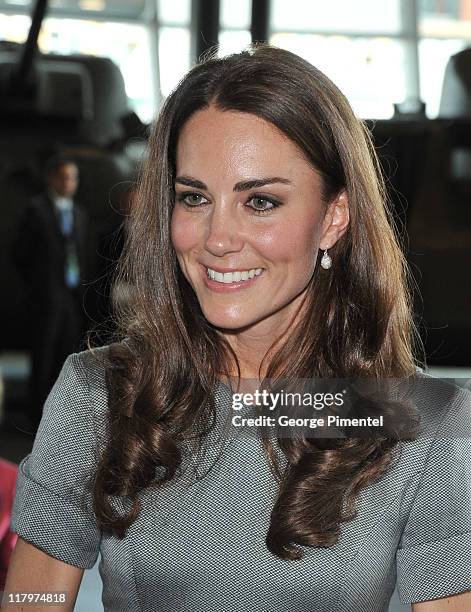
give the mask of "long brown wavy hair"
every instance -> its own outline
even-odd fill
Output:
[[[329,251],[334,265],[327,271],[317,265],[309,285],[301,322],[286,337],[273,339],[276,350],[267,365],[266,376],[271,379],[295,380],[316,377],[410,377],[420,362],[414,355],[420,341],[412,316],[410,283],[411,279],[388,204],[376,154],[366,127],[357,119],[345,97],[323,73],[291,52],[259,43],[245,51],[222,58],[207,56],[183,78],[166,100],[151,131],[147,157],[139,179],[116,281],[132,288],[132,298],[124,309],[116,308],[117,336],[107,352],[106,376],[109,399],[109,442],[103,451],[93,482],[94,509],[100,528],[122,538],[141,510],[139,492],[178,477],[182,461],[181,439],[193,436],[203,442],[215,419],[214,393],[221,371],[229,375],[237,359],[220,332],[205,319],[193,291],[180,270],[170,239],[170,221],[173,208],[176,146],[182,127],[193,113],[212,104],[219,109],[251,113],[273,124],[296,144],[322,178],[325,205],[344,188],[349,196],[350,223],[346,232]],[[355,516],[354,501],[360,489],[378,479],[390,466],[396,441],[387,437],[308,440],[281,438],[275,440],[287,461],[283,470],[271,441],[263,440],[267,459],[279,486],[266,539],[267,548],[280,558],[293,559],[303,556],[301,546],[332,546],[338,539],[341,523]],[[130,510],[123,515],[115,512],[108,496],[127,498]]]

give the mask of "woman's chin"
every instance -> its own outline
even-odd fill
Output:
[[[258,321],[253,317],[230,314],[231,313],[223,313],[205,312],[204,315],[208,322],[215,327],[222,330],[233,331],[233,332],[246,329]]]

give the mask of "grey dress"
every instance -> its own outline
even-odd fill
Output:
[[[224,442],[222,451],[214,438],[202,463],[184,471],[184,476],[156,492],[142,493],[142,513],[122,540],[99,531],[95,523],[90,497],[82,485],[92,471],[107,435],[107,394],[103,368],[89,351],[70,355],[46,403],[32,452],[21,461],[11,527],[23,538],[58,559],[81,568],[91,568],[101,554],[99,569],[103,582],[102,602],[106,611],[184,612],[385,612],[397,579],[400,600],[406,603],[435,599],[471,589],[471,392],[421,373],[428,383],[416,401],[430,421],[429,435],[399,445],[395,463],[379,481],[362,490],[357,503],[358,513],[356,519],[343,525],[338,543],[330,548],[305,548],[302,560],[284,561],[270,554],[264,543],[276,486],[256,437],[234,437]],[[222,415],[227,412],[231,396],[222,382],[215,395]]]

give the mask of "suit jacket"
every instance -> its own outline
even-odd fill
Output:
[[[21,221],[18,235],[13,248],[13,259],[31,293],[32,300],[38,305],[49,306],[57,299],[66,288],[65,278],[66,246],[66,240],[61,230],[59,216],[52,200],[45,194],[34,197],[26,207]],[[88,274],[89,270],[87,251],[88,219],[86,211],[80,203],[74,200],[73,213],[74,228],[72,237],[76,248],[80,271],[79,293],[83,291],[83,281],[89,278]]]

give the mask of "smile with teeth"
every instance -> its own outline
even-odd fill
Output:
[[[206,268],[208,278],[209,278],[217,282],[227,284],[235,282],[246,281],[252,279],[256,276],[259,276],[262,272],[262,268],[254,268],[249,270],[229,272],[221,273],[223,272],[218,272],[210,268]]]

